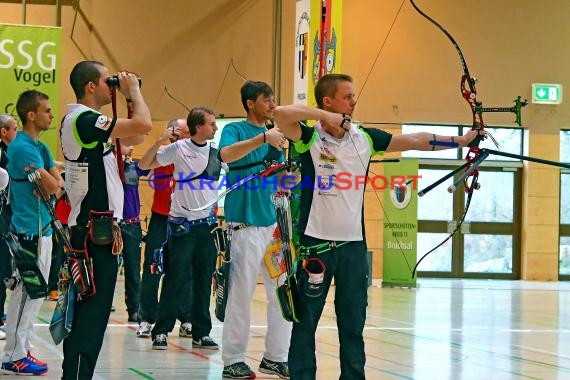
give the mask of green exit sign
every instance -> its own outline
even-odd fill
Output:
[[[532,84],[532,103],[541,104],[561,104],[562,100],[562,85],[558,84]]]

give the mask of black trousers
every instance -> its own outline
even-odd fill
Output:
[[[154,324],[158,318],[158,293],[161,276],[150,272],[150,267],[154,260],[154,250],[159,248],[167,240],[167,228],[168,216],[153,212],[151,215],[147,233],[144,254],[144,258],[143,271],[141,285],[140,306],[139,311],[142,320]],[[178,312],[177,317],[183,323],[191,322],[190,299],[191,295],[190,283],[188,283],[186,288],[182,291],[182,297],[178,306]]]
[[[1,234],[9,231],[12,212],[10,205],[5,205],[0,216],[0,282],[5,278],[10,278],[13,272],[12,263],[12,259],[7,246]],[[3,325],[2,318],[5,313],[4,310],[4,306],[6,299],[7,290],[2,282],[0,285],[0,325]]]
[[[93,267],[96,289],[96,294],[81,301],[76,302],[75,306],[71,334],[63,341],[63,380],[78,379],[84,380],[92,378],[103,341],[111,309],[118,270],[118,259],[111,252],[111,245],[97,246],[88,241],[87,246],[89,255],[93,260]],[[75,249],[82,248],[86,229],[72,228],[71,244]]]
[[[121,224],[121,228],[123,239],[123,250],[122,254],[123,258],[125,283],[125,302],[128,313],[138,312],[139,308],[140,298],[141,276],[140,272],[142,232],[140,223]]]
[[[340,352],[341,380],[354,380],[365,379],[365,357],[363,331],[366,318],[368,275],[367,249],[364,241],[352,242],[317,256],[324,262],[326,269],[324,283],[324,292],[320,297],[316,298],[307,297],[304,293],[299,292],[301,321],[293,325],[288,361],[291,380],[312,380],[316,379],[315,334],[318,323],[322,313],[333,276],[335,280],[335,308],[340,346]],[[299,265],[298,272],[304,269]]]
[[[166,256],[166,266],[160,298],[158,320],[152,331],[152,335],[167,334],[174,328],[178,311],[178,304],[186,299],[184,292],[190,283],[191,295],[191,309],[192,335],[195,340],[209,335],[212,327],[211,318],[209,308],[210,304],[212,277],[217,253],[211,231],[216,225],[202,224],[191,226],[187,234],[179,237],[169,237],[169,250]]]

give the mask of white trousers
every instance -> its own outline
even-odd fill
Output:
[[[267,307],[267,332],[265,338],[264,358],[278,362],[286,362],[289,348],[292,325],[293,324],[283,319],[276,296],[277,281],[271,278],[263,261],[263,257],[272,237],[276,224],[268,227],[248,227],[233,232],[231,246],[230,285],[222,337],[222,358],[225,366],[240,362],[245,362],[246,353],[250,335],[251,303],[260,269],[263,274],[266,294],[268,302]],[[283,275],[280,283],[285,280]]]
[[[30,299],[26,293],[21,280],[11,294],[7,311],[6,336],[6,342],[2,358],[2,362],[7,362],[19,360],[27,356],[28,351],[32,351],[33,347],[31,340],[33,329],[33,323],[37,316],[44,300],[43,298],[35,299]],[[46,282],[48,280],[51,262],[52,246],[52,236],[47,236],[41,238],[38,244],[38,256],[37,260],[38,266]]]

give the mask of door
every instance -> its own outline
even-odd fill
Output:
[[[452,238],[424,259],[418,269],[420,275],[426,277],[485,278],[518,278],[520,274],[520,222],[520,207],[516,209],[515,204],[520,204],[520,176],[517,168],[504,168],[498,165],[480,168],[479,182],[482,188],[474,191],[469,209],[464,222]],[[457,227],[457,223],[464,211],[467,195],[461,187],[451,195],[446,189],[452,184],[451,178],[419,199],[418,214],[418,259],[445,239]],[[455,168],[453,167],[432,167],[421,167],[419,186],[420,191]]]

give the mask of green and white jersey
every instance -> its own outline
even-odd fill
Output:
[[[392,134],[376,129],[365,129],[353,124],[347,133],[340,139],[330,136],[318,122],[313,128],[300,123],[303,136],[295,143],[295,147],[300,154],[302,172],[300,218],[298,226],[300,234],[327,241],[362,241],[364,234],[363,212],[364,186],[363,179],[368,173],[368,168],[371,156],[375,154],[382,154],[390,143]]]
[[[65,188],[71,203],[71,212],[68,220],[70,226],[87,224],[89,210],[102,211],[112,210],[116,219],[120,221],[123,217],[123,205],[124,199],[123,186],[121,182],[110,136],[115,125],[116,119],[106,116],[95,110],[81,104],[69,104],[68,109],[68,114],[63,118],[60,132],[62,149],[66,162],[66,175]]]

